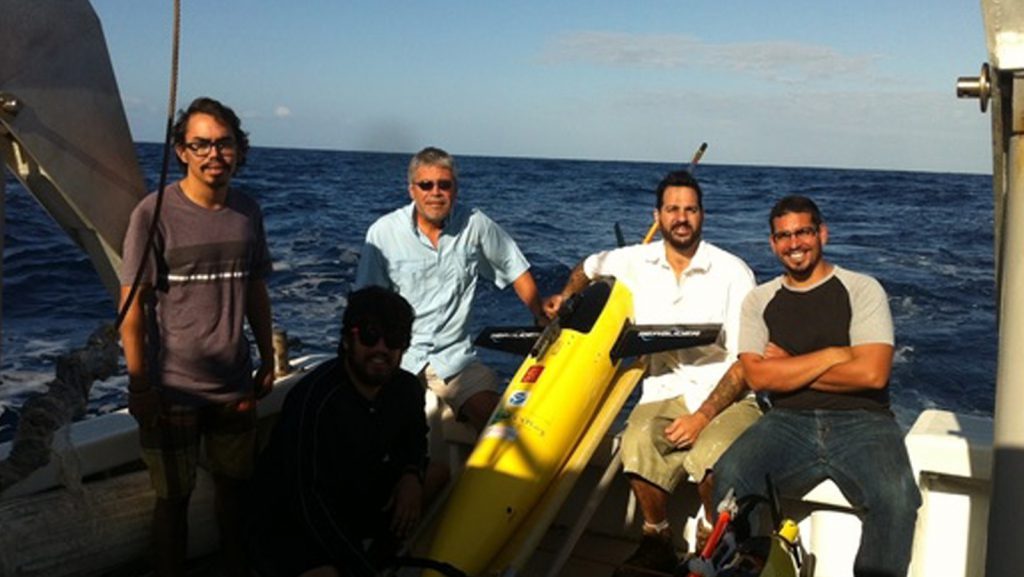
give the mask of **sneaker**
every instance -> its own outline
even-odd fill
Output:
[[[644,535],[637,550],[613,573],[613,577],[650,577],[660,575],[671,576],[678,564],[678,560],[670,538],[658,535]]]

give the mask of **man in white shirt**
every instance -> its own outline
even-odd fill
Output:
[[[636,324],[721,323],[723,334],[717,345],[658,353],[650,356],[642,397],[631,414],[622,441],[623,465],[644,518],[643,535],[639,549],[618,570],[615,576],[648,575],[653,572],[672,573],[677,563],[668,517],[668,499],[678,482],[688,474],[696,480],[705,508],[710,511],[711,483],[710,472],[718,457],[761,414],[747,388],[736,356],[741,306],[746,294],[756,285],[752,272],[741,259],[701,239],[704,212],[700,186],[688,171],[671,172],[658,184],[655,214],[663,240],[594,254],[575,267],[563,291],[545,301],[545,312],[553,317],[564,300],[586,287],[597,276],[613,276],[628,287],[633,295]]]

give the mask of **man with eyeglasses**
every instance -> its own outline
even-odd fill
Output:
[[[138,422],[143,455],[157,497],[152,524],[156,575],[183,575],[186,555],[188,502],[195,484],[200,438],[204,439],[208,465],[214,481],[217,520],[227,575],[247,575],[240,519],[242,483],[249,477],[255,460],[255,400],[270,391],[274,374],[271,307],[265,280],[271,270],[261,211],[255,200],[230,187],[232,177],[245,161],[249,144],[236,113],[216,100],[200,97],[178,116],[172,130],[175,153],[185,176],[161,192],[145,197],[134,210],[125,237],[121,272],[122,304],[128,301],[136,275],[142,273],[138,291],[129,304],[120,330],[128,374],[129,411]],[[247,319],[256,342],[261,364],[254,378],[250,346],[242,327]],[[156,228],[152,248],[146,248],[151,226]]]
[[[799,497],[826,479],[832,479],[861,516],[863,522],[860,546],[854,564],[855,576],[905,577],[909,563],[917,509],[921,502],[900,429],[890,410],[888,387],[893,358],[894,331],[886,293],[877,279],[830,264],[822,255],[830,233],[815,202],[803,196],[787,196],[776,203],[769,214],[771,248],[785,270],[781,276],[757,287],[744,302],[738,355],[751,388],[767,393],[773,407],[726,451],[715,467],[717,499],[733,488],[738,497],[755,494],[767,497],[766,474],[783,495]],[[764,510],[757,520],[765,534],[771,530]]]
[[[511,237],[483,212],[457,203],[458,183],[455,159],[443,150],[429,146],[414,155],[408,167],[408,192],[412,202],[380,218],[368,228],[357,272],[355,286],[377,285],[395,290],[409,300],[416,313],[412,331],[412,343],[402,362],[403,368],[416,375],[450,407],[460,421],[466,421],[478,432],[483,429],[499,399],[500,382],[496,374],[477,359],[467,330],[478,277],[483,276],[500,288],[511,285],[537,322],[546,323],[534,279],[529,270],[529,264]],[[431,436],[431,455],[434,462],[443,462],[448,458],[438,437]],[[446,480],[444,467],[431,467],[429,485],[431,490]],[[432,431],[441,429],[432,422]]]
[[[712,466],[724,449],[761,415],[756,403],[749,393],[735,359],[741,302],[755,284],[754,275],[743,260],[703,239],[704,212],[702,190],[697,180],[688,171],[674,171],[665,176],[656,187],[654,215],[663,241],[629,246],[590,255],[573,269],[562,293],[548,298],[544,307],[552,317],[563,302],[599,276],[613,276],[631,290],[637,324],[692,323],[721,323],[724,339],[722,345],[659,353],[649,356],[640,400],[629,415],[621,444],[623,466],[643,519],[641,542],[633,554],[615,571],[615,577],[637,577],[674,573],[678,563],[669,520],[668,501],[678,483],[689,475],[698,483],[698,492],[706,510],[711,509]]]
[[[419,521],[423,498],[422,483],[427,449],[427,428],[424,410],[424,389],[415,376],[399,368],[403,352],[409,345],[414,312],[405,299],[383,287],[371,286],[350,294],[343,316],[338,356],[313,370],[288,393],[269,444],[261,456],[254,480],[250,548],[253,565],[259,575],[276,576],[311,575],[376,575],[402,538],[408,537]],[[371,546],[364,548],[363,541],[373,539]]]

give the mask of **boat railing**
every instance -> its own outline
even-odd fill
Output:
[[[980,77],[959,85],[978,89],[962,91],[961,95],[982,98],[982,111],[991,109],[995,241],[998,324],[998,345],[991,475],[991,506],[988,520],[985,575],[992,577],[1017,575],[1024,563],[1024,527],[1019,521],[1019,512],[1024,506],[1024,493],[1021,489],[1020,476],[1024,468],[1024,417],[1020,414],[1024,401],[1024,356],[1019,354],[1024,346],[1024,259],[1019,258],[1024,248],[1024,100],[1024,3],[1001,0],[981,0],[988,58]]]

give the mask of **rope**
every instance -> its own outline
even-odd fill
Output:
[[[155,256],[155,237],[164,195],[164,189],[166,185],[172,140],[172,130],[176,103],[179,63],[180,25],[180,0],[173,0],[173,26],[170,85],[160,177],[157,189],[157,197],[152,218],[147,235],[145,247],[143,254],[147,254],[153,251]],[[143,259],[136,272],[130,291],[122,304],[115,323],[115,329],[119,329],[133,301],[136,297],[139,289],[147,259]]]

